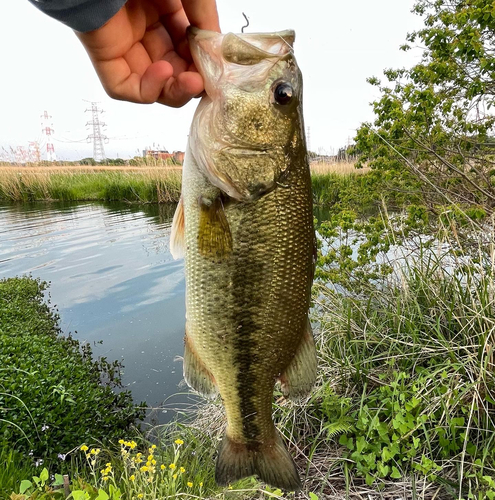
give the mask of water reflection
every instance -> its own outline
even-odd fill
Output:
[[[115,203],[35,204],[0,206],[0,277],[9,277],[29,273],[51,283],[50,290],[52,302],[58,306],[63,332],[72,332],[75,338],[94,344],[94,354],[112,359],[124,359],[124,383],[132,388],[135,401],[145,400],[150,406],[157,406],[168,396],[182,390],[178,385],[182,378],[182,363],[173,359],[182,354],[185,317],[183,261],[173,261],[168,249],[170,227],[175,207],[154,205],[132,206]],[[166,421],[170,415],[157,412],[158,422]],[[184,396],[174,402],[184,402]]]

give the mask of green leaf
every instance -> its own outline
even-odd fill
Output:
[[[360,455],[366,447],[367,445],[366,439],[364,436],[360,436],[360,437],[356,439],[356,450]]]
[[[386,462],[390,460],[394,455],[389,448],[390,447],[385,446],[382,450],[382,458],[383,462]]]
[[[111,499],[114,500],[120,500],[122,493],[119,488],[114,487],[114,485],[110,484],[109,487],[109,494]]]
[[[389,473],[390,469],[388,465],[385,465],[381,463],[378,463],[377,467],[381,477],[386,477]]]
[[[88,492],[81,490],[73,490],[71,493],[73,500],[89,500],[90,497],[89,496]]]
[[[318,496],[314,493],[313,492],[309,492],[309,496],[310,500],[318,500]]]
[[[391,478],[396,479],[400,479],[402,477],[398,469],[394,466],[392,466],[392,473],[390,475]]]
[[[109,496],[104,490],[100,489],[98,491],[98,495],[95,500],[108,500],[109,498]]]
[[[60,486],[64,484],[64,480],[63,475],[59,474],[55,474],[54,476],[55,478],[55,482],[54,480],[53,486]]]
[[[47,468],[44,468],[41,473],[40,476],[40,480],[44,483],[48,480],[49,476],[49,472],[48,472]]]
[[[27,490],[33,486],[33,484],[31,481],[27,480],[22,480],[20,485],[19,492],[20,494],[24,494]]]

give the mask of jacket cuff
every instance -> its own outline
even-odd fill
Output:
[[[76,31],[83,32],[91,31],[101,27],[119,11],[127,0],[28,0],[37,8],[49,16],[65,24]]]

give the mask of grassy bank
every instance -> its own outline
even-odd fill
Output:
[[[112,389],[120,385],[119,366],[115,363],[110,364],[104,359],[92,360],[90,346],[83,346],[69,337],[60,337],[57,314],[43,301],[44,282],[27,278],[0,280],[0,456],[6,461],[8,473],[0,466],[0,491],[8,485],[12,474],[16,477],[35,463],[51,464],[60,462],[60,456],[65,455],[85,441],[106,443],[128,431],[144,414],[144,410],[135,406],[128,390],[116,394]],[[20,454],[24,457],[21,467],[16,467]]]
[[[80,166],[65,167],[61,166],[45,167],[0,167],[0,201],[12,202],[43,201],[122,201],[138,203],[158,203],[177,202],[180,196],[181,182],[181,170],[168,167],[130,167],[100,166],[96,167]],[[375,187],[376,183],[365,170],[355,170],[352,164],[318,164],[312,168],[312,180],[315,205],[321,206],[352,203],[356,201],[362,205],[375,206],[379,198]]]
[[[134,168],[126,167],[54,167],[24,168],[0,167],[0,201],[24,202],[29,201],[121,201],[147,203],[158,203],[177,202],[180,196],[181,182],[181,174],[179,170],[173,168],[145,167]]]

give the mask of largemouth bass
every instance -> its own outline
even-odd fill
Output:
[[[298,398],[309,392],[316,376],[316,352],[308,316],[315,259],[315,237],[313,223],[311,187],[302,113],[302,78],[293,54],[294,31],[260,34],[224,34],[189,28],[189,40],[194,62],[205,82],[206,96],[200,101],[192,123],[183,170],[182,196],[174,217],[171,239],[172,254],[177,257],[185,253],[186,285],[186,321],[184,378],[193,389],[206,396],[220,395],[226,410],[227,428],[218,452],[215,479],[221,486],[254,474],[270,485],[290,490],[298,489],[301,484],[296,467],[272,421],[273,389],[278,381],[285,397]]]

